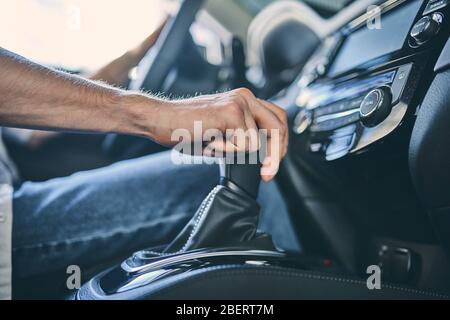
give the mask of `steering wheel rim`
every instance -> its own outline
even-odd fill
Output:
[[[180,7],[177,15],[169,19],[155,44],[146,54],[139,64],[137,77],[130,82],[129,89],[134,90],[143,90],[155,92],[162,91],[164,83],[169,74],[181,53],[184,41],[189,32],[190,27],[194,21],[197,14],[204,4],[205,0],[184,0]]]

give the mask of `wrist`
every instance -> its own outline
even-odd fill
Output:
[[[123,127],[127,129],[122,133],[139,136],[158,141],[158,134],[164,127],[164,123],[166,123],[164,115],[164,109],[168,110],[166,105],[170,102],[164,100],[135,93],[125,93],[120,99],[120,106],[124,111],[126,115],[122,118],[124,121]]]

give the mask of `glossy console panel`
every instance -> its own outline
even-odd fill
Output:
[[[327,38],[308,63],[298,81],[298,92],[295,103],[300,108],[294,123],[294,130],[303,140],[303,152],[311,156],[329,161],[341,158],[351,153],[357,153],[394,132],[408,117],[414,115],[416,107],[413,100],[417,98],[419,85],[424,79],[424,74],[429,74],[449,32],[448,6],[431,6],[433,1],[421,1],[417,0],[407,1],[387,1],[379,7],[381,14],[381,30],[367,30],[374,17],[369,13],[353,21],[338,32]],[[388,88],[392,95],[391,108],[385,118],[374,126],[364,125],[361,120],[360,105],[369,92],[381,87]],[[423,25],[422,20],[429,15],[438,15],[442,17],[441,24],[434,35],[419,45],[412,36],[411,28],[416,30]],[[358,59],[358,45],[365,46],[359,49],[362,53],[374,51],[384,54],[372,59]],[[400,16],[408,27],[397,28],[395,20]],[[346,66],[336,66],[342,60],[349,61]],[[361,34],[369,38],[372,34],[373,39],[361,39]],[[355,66],[351,66],[354,59]]]
[[[159,282],[174,276],[190,273],[208,267],[229,265],[281,267],[305,270],[327,271],[336,268],[327,260],[311,258],[289,253],[274,251],[255,250],[250,248],[235,248],[225,248],[198,250],[182,253],[166,255],[159,255],[150,251],[142,251],[122,263],[122,265],[106,271],[89,281],[78,293],[78,298],[84,298],[88,294],[90,298],[103,299],[123,298],[128,294],[133,294]]]

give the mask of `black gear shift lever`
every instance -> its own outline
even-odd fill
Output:
[[[256,201],[260,180],[260,167],[255,156],[247,154],[245,158],[229,159],[223,159],[221,166],[221,179],[220,184],[214,188],[204,201],[192,219],[170,245],[165,249],[164,253],[176,253],[205,248],[215,248],[231,246],[244,246],[249,247],[258,246],[254,249],[274,249],[270,236],[257,234],[258,221],[260,209]]]
[[[245,164],[241,164],[235,163],[237,159],[232,159],[232,161],[223,158],[220,167],[221,184],[228,187],[233,188],[237,187],[255,199],[257,197],[260,183],[260,166],[258,162],[257,154],[247,154],[241,157]]]

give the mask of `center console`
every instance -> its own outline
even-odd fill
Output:
[[[260,182],[260,166],[256,164],[238,164],[226,163],[225,159],[221,166],[221,175],[220,184],[211,191],[187,225],[170,244],[161,248],[154,248],[136,252],[120,264],[96,276],[84,285],[72,298],[81,300],[138,299],[158,298],[163,291],[162,284],[168,285],[174,281],[186,277],[185,283],[195,281],[196,275],[226,268],[245,270],[249,268],[267,268],[279,272],[278,268],[289,270],[319,270],[328,271],[335,268],[330,261],[303,257],[298,254],[288,253],[276,248],[269,234],[257,232],[259,212],[259,207],[256,201]],[[249,163],[252,155],[247,155],[245,163]],[[190,298],[187,293],[176,297]],[[204,294],[201,289],[197,294]]]
[[[449,33],[448,1],[399,0],[385,2],[369,11],[326,39],[310,60],[298,81],[299,93],[296,99],[296,103],[300,110],[295,120],[294,131],[306,139],[303,152],[315,157],[329,161],[335,160],[350,154],[362,151],[391,134],[415,112],[414,99],[418,93],[418,85],[432,66]]]
[[[172,300],[213,299],[239,300],[260,299],[375,299],[412,299],[449,298],[442,294],[385,284],[381,290],[368,290],[366,280],[350,275],[335,261],[297,253],[291,253],[278,249],[273,245],[270,235],[257,232],[259,210],[255,198],[259,181],[259,166],[228,164],[222,166],[222,175],[220,183],[206,198],[192,219],[169,246],[136,252],[120,264],[95,276],[68,298],[76,300],[129,300],[168,299]]]

